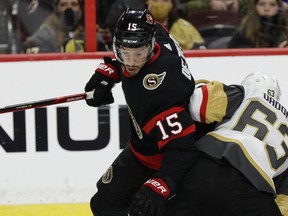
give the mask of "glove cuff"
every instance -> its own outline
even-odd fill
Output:
[[[142,185],[149,188],[166,199],[168,199],[170,196],[171,195],[170,190],[168,186],[163,179],[159,178],[152,178],[148,180]]]

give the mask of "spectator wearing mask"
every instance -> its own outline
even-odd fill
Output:
[[[60,52],[84,52],[84,42],[85,36],[83,20],[83,13],[82,6],[80,0],[54,0],[54,11],[35,32],[32,36],[28,37],[25,42],[26,52],[31,53],[37,53]]]
[[[250,1],[249,10],[247,14],[243,19],[241,24],[239,28],[233,35],[231,40],[228,45],[229,48],[261,48],[278,47],[280,48],[287,47],[288,30],[287,28],[288,24],[287,15],[284,9],[282,0],[255,0]]]
[[[178,0],[148,0],[148,9],[151,13],[156,21],[157,21],[165,26],[173,37],[179,44],[183,50],[198,49],[206,49],[204,40],[198,31],[191,23],[180,16],[179,9],[180,11]]]

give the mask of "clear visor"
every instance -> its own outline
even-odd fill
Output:
[[[153,51],[151,47],[147,45],[142,46],[137,48],[132,48],[120,46],[121,47],[116,46],[114,42],[113,47],[113,51],[118,61],[125,65],[138,66],[144,65],[152,56],[152,51]]]

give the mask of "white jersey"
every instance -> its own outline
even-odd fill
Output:
[[[282,106],[280,102],[269,96],[262,91],[244,86],[226,86],[218,82],[214,82],[196,89],[191,98],[190,111],[193,118],[197,121],[206,123],[210,123],[214,121],[219,122],[216,126],[215,130],[209,133],[197,142],[197,147],[202,151],[217,159],[225,158],[237,169],[250,180],[253,185],[259,190],[276,194],[276,190],[273,179],[285,171],[288,167],[288,113],[286,108]],[[243,101],[239,106],[235,101]]]

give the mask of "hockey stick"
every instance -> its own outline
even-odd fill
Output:
[[[53,105],[56,104],[71,102],[85,99],[89,99],[93,98],[93,93],[95,92],[91,91],[93,92],[82,93],[71,95],[64,96],[53,98],[36,101],[29,102],[20,104],[11,105],[0,108],[0,114],[11,112],[16,112],[28,109],[36,108]]]

